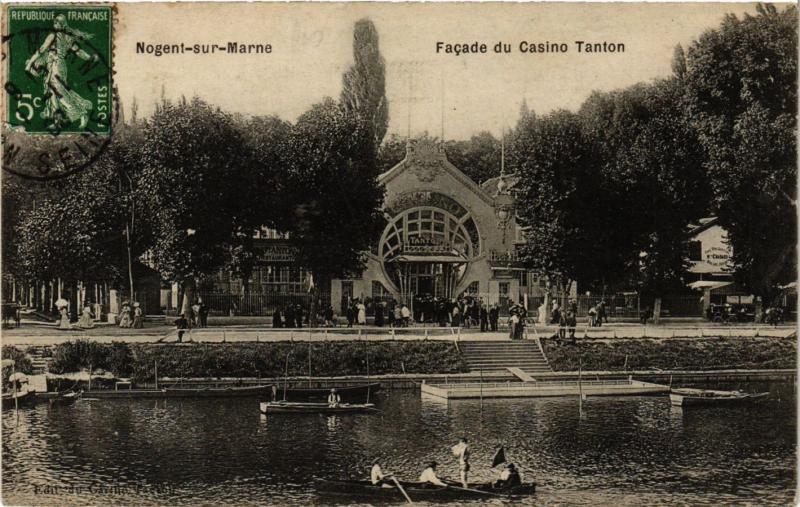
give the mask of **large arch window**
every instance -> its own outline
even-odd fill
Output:
[[[380,256],[384,262],[390,261],[400,254],[420,254],[460,256],[467,261],[480,253],[480,241],[477,235],[477,228],[471,216],[467,214],[459,218],[444,210],[432,207],[416,207],[405,211],[393,218],[387,226],[380,243]]]

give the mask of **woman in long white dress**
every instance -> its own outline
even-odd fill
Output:
[[[359,301],[357,305],[358,314],[357,315],[357,321],[359,325],[365,325],[366,323],[366,307],[363,302]]]
[[[131,308],[127,302],[122,305],[119,326],[121,328],[130,328],[132,325],[131,312]]]
[[[88,305],[83,308],[82,314],[78,322],[78,327],[86,329],[93,328],[94,326],[92,313],[91,309],[89,305]]]
[[[70,319],[69,312],[66,305],[60,308],[60,314],[59,329],[71,329]]]

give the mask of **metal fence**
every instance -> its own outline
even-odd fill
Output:
[[[300,305],[308,315],[314,295],[306,292],[284,293],[258,293],[245,295],[239,294],[209,293],[202,292],[197,294],[209,308],[211,315],[260,316],[272,316],[277,308],[284,308],[288,305]],[[581,295],[576,298],[578,319],[587,318],[590,309],[598,305],[601,301],[605,302],[606,314],[609,319],[629,319],[638,318],[641,312],[648,308],[653,311],[653,299],[648,300],[635,294],[609,296],[591,296]],[[703,317],[703,304],[699,295],[667,295],[662,297],[661,317]],[[396,302],[395,298],[388,294],[381,296],[367,297],[364,302],[367,309],[367,315],[373,317],[376,304],[386,302],[387,312]],[[541,296],[527,296],[528,317],[538,319],[538,311],[545,298]],[[320,314],[332,303],[330,293],[317,293],[317,310]],[[341,317],[345,315],[346,300],[333,303],[333,311]],[[499,302],[501,317],[508,314],[507,299],[501,298]],[[522,297],[517,302],[524,303],[526,298]],[[563,304],[564,299],[558,298],[559,305]],[[176,310],[172,309],[168,314],[175,314]]]
[[[605,303],[605,312],[607,317],[611,319],[627,318],[625,319],[639,318],[642,312],[648,309],[652,312],[654,303],[653,299],[642,298],[637,294],[620,294],[611,296],[592,296],[580,295],[574,298],[577,305],[577,318],[587,317],[591,308],[596,307],[601,301]],[[661,312],[661,317],[704,317],[702,298],[698,295],[681,295],[666,295],[662,297]],[[538,309],[544,302],[544,296],[528,296],[528,314],[535,319],[538,315]],[[565,304],[570,298],[557,298],[559,305]]]
[[[277,308],[283,309],[289,305],[300,305],[306,314],[309,312],[314,295],[307,292],[263,294],[240,294],[206,293],[201,292],[196,295],[208,306],[210,315],[259,316],[272,316]],[[317,311],[321,312],[330,305],[330,293],[317,293]]]

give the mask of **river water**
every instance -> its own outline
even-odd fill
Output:
[[[735,386],[751,392],[771,390],[770,399],[754,407],[680,409],[671,407],[667,396],[591,398],[584,403],[584,416],[579,418],[576,398],[442,402],[421,398],[419,391],[400,390],[381,392],[375,399],[381,413],[330,417],[315,415],[259,415],[257,400],[81,400],[71,406],[50,407],[46,404],[3,413],[2,456],[3,501],[7,505],[326,505],[332,501],[315,495],[313,478],[366,478],[372,458],[380,458],[386,469],[413,480],[429,459],[438,460],[440,477],[456,478],[459,470],[449,449],[461,435],[468,435],[472,449],[472,478],[476,481],[495,477],[489,467],[494,451],[503,444],[508,458],[522,467],[524,480],[534,480],[540,487],[535,497],[516,505],[789,505],[795,500],[796,401],[792,383],[751,383]]]

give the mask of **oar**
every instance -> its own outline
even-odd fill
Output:
[[[498,497],[505,498],[508,496],[501,494],[485,491],[479,490],[471,488],[465,488],[460,486],[448,485],[448,488],[458,490],[474,493],[486,495],[494,497]]]
[[[444,479],[444,482],[448,483],[447,487],[452,489],[465,491],[468,492],[475,493],[497,497],[501,497],[505,498],[506,495],[485,491],[475,489],[471,488],[465,488],[461,486],[457,486],[458,482],[453,481]]]
[[[391,478],[395,484],[401,492],[409,504],[413,504],[413,502],[409,496],[399,482],[396,477],[392,475]]]

